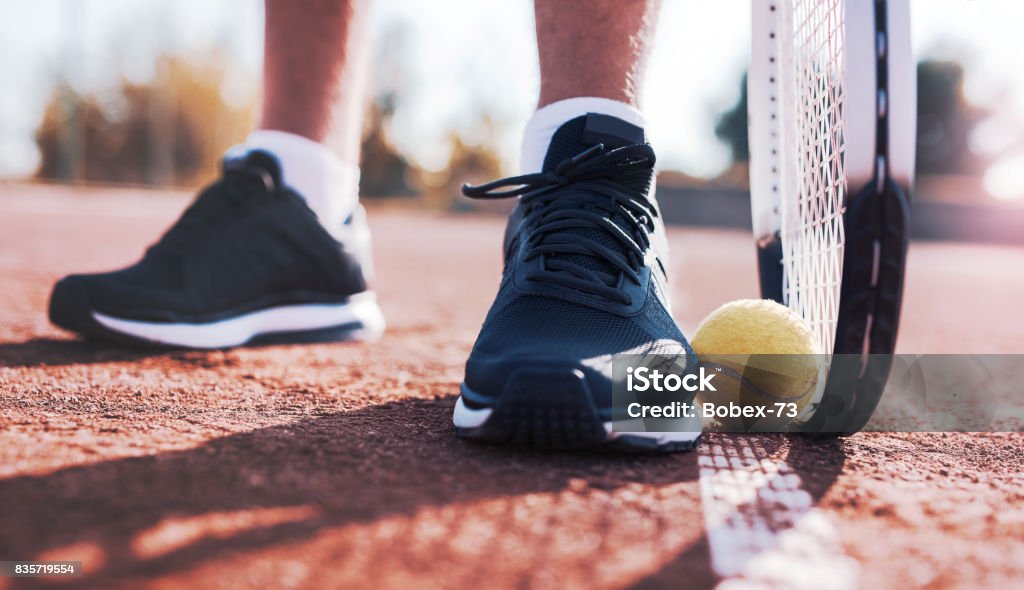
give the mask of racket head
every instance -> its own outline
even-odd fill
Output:
[[[751,201],[762,296],[782,302],[803,317],[813,329],[820,353],[833,355],[825,387],[820,389],[802,429],[817,432],[848,432],[858,430],[868,419],[884,389],[898,326],[907,243],[910,183],[913,176],[916,88],[909,34],[909,8],[905,0],[754,0],[752,54],[748,90],[751,161]]]

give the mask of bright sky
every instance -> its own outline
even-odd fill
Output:
[[[234,55],[244,67],[230,88],[254,79],[259,71],[263,11],[259,0],[170,0],[140,2],[133,0],[0,0],[0,69],[4,74],[6,92],[0,92],[0,177],[30,174],[38,161],[31,136],[54,80],[69,74],[80,89],[98,88],[115,83],[121,72],[140,81],[150,75],[153,57],[162,50],[202,51],[214,45]],[[517,158],[520,128],[532,111],[538,86],[531,3],[526,0],[483,2],[476,0],[433,0],[429,2],[378,0],[372,21],[377,55],[389,50],[403,67],[406,79],[393,131],[394,140],[424,167],[440,167],[447,157],[446,135],[452,127],[472,136],[476,114],[487,112],[500,123],[497,147],[512,169]],[[711,177],[728,163],[728,150],[714,139],[715,114],[734,103],[738,96],[738,82],[749,54],[750,6],[749,0],[665,0],[644,95],[650,133],[663,167]],[[919,55],[956,57],[968,65],[967,90],[973,101],[998,105],[1000,117],[977,134],[980,148],[993,150],[1018,141],[1024,127],[1024,46],[1020,38],[1020,23],[1024,21],[1024,2],[1009,0],[912,0],[914,45]],[[1004,172],[995,187],[1012,191],[1021,174]],[[1018,159],[1024,158],[1024,146],[1017,145]]]

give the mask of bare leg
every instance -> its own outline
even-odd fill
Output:
[[[260,128],[288,132],[322,143],[328,143],[344,161],[358,163],[365,72],[364,14],[367,2],[360,0],[266,0],[264,78],[264,96]]]
[[[660,0],[535,0],[535,16],[541,75],[539,108],[562,99],[585,96],[607,98],[636,106]]]
[[[639,96],[660,0],[535,0],[535,17],[541,76],[541,85],[538,109],[524,130],[520,169],[526,173],[540,170],[555,130],[571,119],[586,113],[598,113],[615,117],[637,126],[644,127],[643,117],[638,108]]]

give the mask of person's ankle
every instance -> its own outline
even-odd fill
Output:
[[[282,131],[261,129],[250,133],[244,144],[245,149],[264,150],[274,155],[281,165],[283,182],[301,196],[323,225],[332,235],[339,236],[339,229],[358,204],[360,170],[358,165],[344,161],[326,146],[302,136]]]
[[[523,174],[540,171],[554,132],[563,124],[577,117],[590,113],[597,113],[615,117],[642,128],[646,125],[643,114],[635,107],[627,103],[601,97],[576,97],[557,101],[540,107],[531,118],[524,131],[521,155],[521,170]]]

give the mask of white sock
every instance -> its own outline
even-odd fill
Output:
[[[265,150],[276,156],[281,165],[283,182],[304,198],[307,204],[316,214],[324,228],[337,237],[344,221],[353,211],[358,203],[360,171],[358,166],[341,160],[336,154],[322,144],[296,134],[273,130],[256,130],[249,135],[244,144],[244,148]]]
[[[521,170],[523,174],[541,171],[546,154],[555,131],[563,124],[577,117],[590,113],[597,113],[615,117],[642,128],[646,125],[641,112],[631,105],[611,99],[595,97],[576,97],[555,102],[545,106],[535,112],[525,128],[521,154]]]

